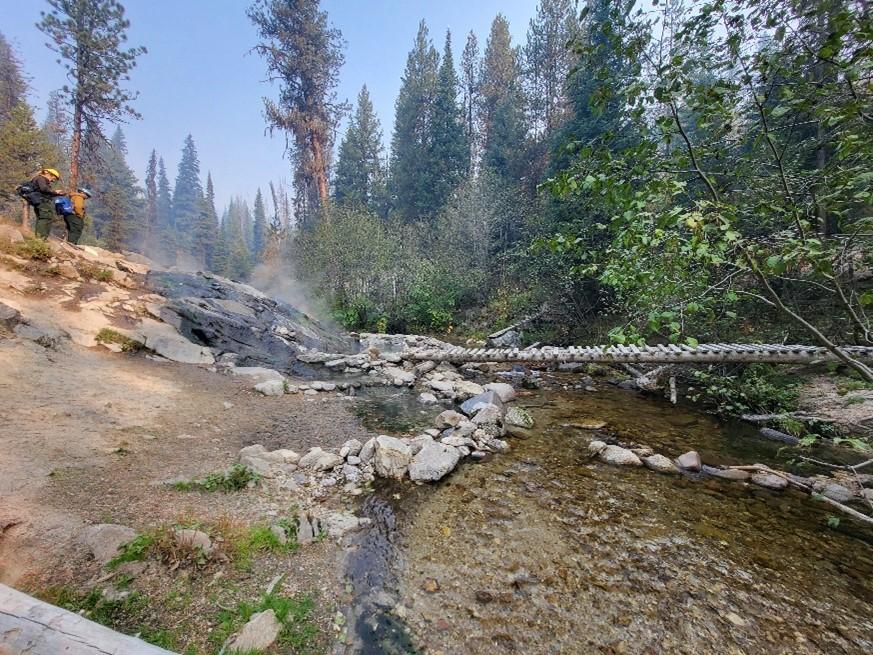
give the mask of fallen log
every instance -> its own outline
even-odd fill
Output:
[[[71,612],[51,605],[4,585],[0,584],[0,652],[4,655],[54,655],[58,654],[71,655],[174,655],[169,651],[149,644],[139,639],[119,633]]]

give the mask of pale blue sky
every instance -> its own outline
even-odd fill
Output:
[[[257,55],[247,53],[256,41],[255,31],[245,15],[246,0],[128,0],[125,4],[131,24],[129,43],[149,48],[132,75],[131,86],[141,92],[135,104],[144,119],[124,126],[129,148],[128,161],[141,179],[152,147],[164,157],[172,183],[184,137],[191,131],[198,147],[204,179],[207,169],[213,173],[220,209],[232,195],[253,199],[257,186],[266,187],[269,180],[291,179],[289,163],[283,159],[284,140],[281,136],[265,137],[261,97],[277,92],[265,83],[265,65]],[[436,46],[441,49],[446,28],[452,29],[456,64],[468,32],[474,30],[483,50],[492,18],[500,11],[508,18],[515,43],[523,41],[529,20],[535,13],[537,0],[323,0],[322,6],[346,39],[346,62],[341,73],[339,96],[353,103],[362,84],[368,85],[386,137],[390,139],[395,101],[407,56],[421,19],[426,19]],[[0,13],[4,18],[1,30],[14,45],[31,80],[32,98],[41,121],[48,92],[65,84],[63,72],[35,24],[47,3],[37,1],[0,0]]]

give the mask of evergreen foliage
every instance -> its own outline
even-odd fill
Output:
[[[255,262],[261,261],[267,244],[268,230],[266,215],[266,211],[262,194],[259,187],[255,199],[253,213],[252,255]]]
[[[10,118],[16,107],[21,103],[26,102],[27,87],[22,72],[21,65],[11,45],[0,31],[0,125]]]
[[[466,177],[469,171],[470,153],[469,141],[464,130],[463,108],[457,102],[459,83],[455,69],[451,46],[451,35],[447,31],[442,60],[437,77],[433,100],[428,121],[427,141],[428,145],[430,190],[432,209],[437,210],[443,207],[450,196]]]
[[[200,179],[200,163],[193,137],[189,134],[185,140],[174,186],[172,201],[173,223],[181,249],[192,255],[198,247],[197,240],[196,227],[201,218],[203,191]]]
[[[26,180],[36,171],[45,166],[57,165],[58,153],[45,134],[35,123],[30,107],[22,102],[13,107],[7,119],[0,124],[0,202],[14,200],[14,187]]]
[[[421,21],[413,48],[408,57],[397,102],[391,152],[389,186],[391,207],[401,219],[408,222],[432,216],[438,208],[432,205],[432,179],[429,165],[428,121],[434,96],[439,62],[439,56],[430,39],[426,23]]]
[[[37,27],[48,36],[47,46],[57,52],[72,84],[63,88],[73,109],[70,186],[77,187],[79,158],[83,132],[86,128],[95,136],[102,134],[103,121],[117,123],[126,118],[139,118],[131,104],[138,94],[121,87],[136,64],[136,59],[146,51],[145,47],[124,48],[129,21],[125,17],[124,7],[115,0],[47,0],[51,11],[41,13],[42,19]]]
[[[340,146],[335,178],[335,198],[338,203],[343,204],[361,205],[375,212],[380,212],[384,203],[384,177],[382,147],[382,131],[365,84],[359,94],[355,113],[352,118]]]

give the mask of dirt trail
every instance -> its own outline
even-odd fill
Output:
[[[58,350],[45,349],[28,340],[0,338],[0,471],[0,527],[0,582],[22,587],[62,579],[83,565],[74,540],[76,529],[89,522],[117,522],[140,528],[174,520],[183,514],[205,518],[231,515],[242,520],[255,519],[262,508],[256,498],[216,494],[182,494],[156,482],[178,476],[198,476],[230,465],[241,446],[257,443],[303,450],[312,445],[333,445],[364,432],[344,401],[336,398],[307,402],[300,397],[265,398],[251,392],[244,382],[196,367],[151,361],[143,356],[114,354],[67,343]]]

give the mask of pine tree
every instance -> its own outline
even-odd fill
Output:
[[[198,262],[207,270],[212,270],[213,261],[219,228],[214,203],[215,196],[211,173],[207,173],[206,195],[201,194],[196,221],[193,227],[192,253]]]
[[[14,188],[29,177],[35,171],[42,167],[56,165],[57,153],[43,131],[39,129],[34,120],[30,107],[24,103],[18,103],[12,110],[8,117],[0,126],[0,201],[15,201]]]
[[[58,54],[65,67],[72,86],[64,88],[73,108],[71,152],[70,187],[76,187],[78,183],[78,170],[83,131],[86,127],[96,135],[100,135],[103,121],[117,123],[128,117],[139,118],[139,114],[130,106],[137,94],[122,88],[122,84],[128,80],[130,71],[135,67],[137,58],[147,51],[142,47],[122,49],[130,22],[124,16],[124,7],[115,0],[47,0],[51,11],[41,13],[42,19],[37,27],[49,37],[47,46]]]
[[[234,279],[246,279],[251,271],[252,265],[251,253],[244,237],[244,225],[250,215],[247,205],[241,199],[232,199],[225,216],[224,222],[224,229],[228,250],[228,260],[225,274]]]
[[[149,234],[154,234],[158,228],[158,202],[157,169],[158,167],[156,151],[153,149],[150,156],[146,171],[145,187],[146,195],[146,224]]]
[[[476,110],[479,103],[479,82],[481,64],[477,36],[471,31],[468,36],[461,60],[461,84],[463,92],[463,101],[465,132],[470,146],[470,170],[475,170],[478,154],[478,145],[479,137],[476,125]]]
[[[480,90],[480,119],[484,142],[483,153],[483,163],[491,168],[500,176],[509,180],[516,180],[522,175],[520,155],[524,150],[527,130],[524,119],[524,109],[517,51],[512,47],[508,21],[499,14],[493,21],[483,60]]]
[[[356,111],[350,122],[340,146],[335,179],[335,199],[340,204],[355,204],[367,207],[373,211],[380,211],[384,193],[383,189],[384,181],[381,126],[374,110],[367,87],[363,86],[359,94]]]
[[[227,264],[227,245],[224,239],[224,233],[215,206],[215,193],[213,181],[211,177],[211,173],[207,172],[207,184],[205,198],[206,208],[208,215],[208,223],[211,227],[213,235],[211,239],[211,251],[206,261],[207,269],[217,272],[222,272]]]
[[[430,39],[426,23],[421,21],[413,48],[409,54],[397,102],[391,154],[389,188],[393,208],[402,219],[409,222],[429,217],[433,209],[430,201],[432,185],[429,168],[428,119],[434,98],[439,61],[439,56]]]
[[[156,192],[156,209],[157,223],[161,228],[165,230],[174,228],[172,197],[173,193],[170,186],[163,157],[160,157],[158,161],[157,194]]]
[[[66,104],[66,99],[60,91],[52,91],[47,102],[46,118],[43,123],[42,128],[48,139],[54,147],[58,155],[58,170],[69,170],[70,160],[70,127],[71,119]]]
[[[253,235],[252,244],[252,252],[255,262],[261,261],[267,244],[268,231],[266,213],[263,197],[260,188],[258,188],[255,200],[254,207]]]
[[[469,170],[470,154],[470,146],[464,131],[464,123],[463,108],[459,106],[457,100],[459,85],[451,48],[451,34],[447,31],[443,55],[438,74],[435,92],[428,123],[428,133],[430,176],[432,180],[431,197],[431,206],[433,214],[440,210],[451,195],[465,178]]]
[[[123,247],[133,247],[141,244],[144,236],[142,215],[143,209],[142,194],[136,183],[136,178],[126,161],[127,150],[125,137],[120,128],[116,128],[111,140],[103,143],[96,155],[83,161],[83,179],[87,180],[94,195],[89,204],[89,214],[93,222],[92,228],[97,237],[111,250],[119,250]]]
[[[301,200],[307,211],[310,223],[316,210],[328,201],[328,174],[333,133],[345,106],[336,102],[335,93],[340,69],[344,61],[342,36],[340,31],[328,25],[327,14],[321,10],[319,0],[256,0],[246,13],[258,29],[261,42],[254,49],[266,59],[271,79],[280,80],[279,102],[265,99],[266,118],[269,128],[281,130],[292,135],[290,152],[294,161],[298,195],[306,194],[307,198]]]
[[[193,254],[196,247],[196,238],[194,233],[200,216],[203,191],[200,179],[200,164],[195,143],[190,133],[185,140],[175,182],[172,202],[173,210],[173,222],[181,250]]]
[[[578,34],[578,24],[572,0],[540,0],[536,15],[529,23],[526,45],[523,50],[525,88],[532,128],[538,138],[543,139],[560,126],[566,119],[569,110],[566,85],[568,76],[574,63],[573,51],[568,46]]]
[[[27,87],[21,71],[21,65],[13,49],[1,31],[0,33],[0,124],[8,120],[19,103],[26,102]]]

